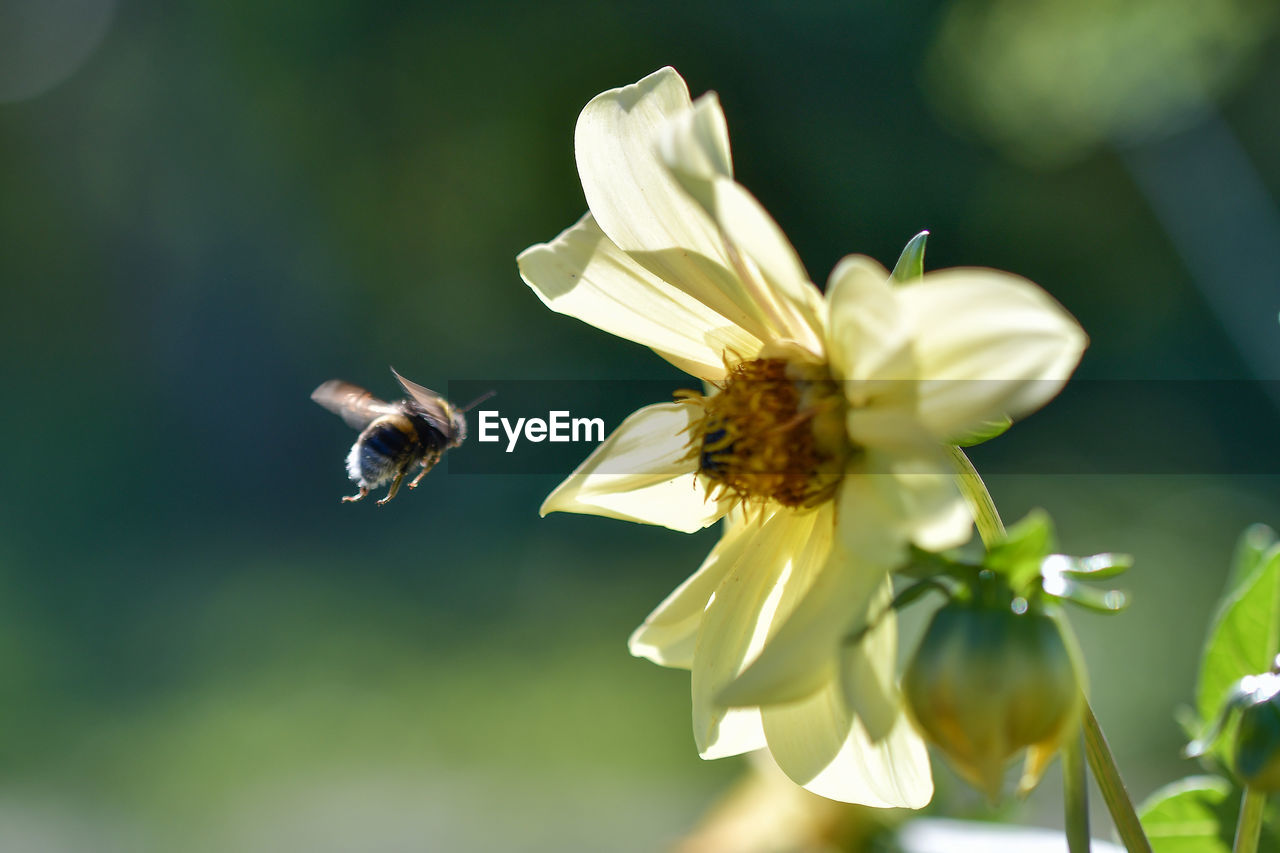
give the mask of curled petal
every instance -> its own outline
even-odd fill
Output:
[[[1088,342],[1082,328],[1056,301],[1034,283],[1010,274],[990,269],[956,269],[927,274],[918,282],[899,287],[896,293],[915,330],[915,354],[920,382],[918,407],[921,419],[942,441],[961,436],[990,421],[1027,414],[1044,404],[1059,391],[1077,364]]]
[[[646,406],[631,415],[567,478],[544,500],[540,515],[558,511],[591,514],[668,527],[683,532],[693,532],[713,524],[727,512],[727,506],[706,498],[696,479],[697,460],[686,458],[687,429],[697,410],[690,404],[669,403]]]
[[[889,273],[871,258],[854,255],[843,258],[833,270],[828,283],[828,354],[834,374],[846,382],[846,393],[853,408],[863,408],[887,394],[896,397],[907,393],[909,401],[914,395],[908,381],[915,377],[915,366],[911,350],[911,327],[898,302],[897,289],[889,283]]]
[[[679,289],[652,274],[619,249],[600,229],[590,213],[550,243],[532,246],[517,257],[522,278],[548,307],[557,312],[572,316],[603,330],[650,347],[681,368],[702,379],[723,378],[725,351],[749,358],[760,349],[760,341]]]
[[[715,93],[708,93],[692,104],[691,109],[674,114],[655,140],[660,158],[673,173],[680,184],[704,209],[710,211],[714,209],[714,199],[709,187],[716,178],[733,178],[733,168],[726,120]]]

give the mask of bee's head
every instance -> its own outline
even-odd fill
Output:
[[[452,438],[450,444],[451,447],[456,447],[461,445],[467,436],[467,426],[465,414],[465,410],[451,410],[451,424],[452,428],[451,433]]]
[[[455,447],[460,445],[465,440],[467,433],[465,414],[480,403],[493,396],[497,392],[490,390],[483,394],[460,409],[450,408],[450,413],[453,437],[451,446]]]

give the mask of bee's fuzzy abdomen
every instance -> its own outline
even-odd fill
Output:
[[[347,469],[349,477],[361,487],[371,489],[386,483],[405,470],[418,458],[417,447],[419,441],[417,433],[408,419],[401,415],[393,415],[379,418],[373,422],[362,432],[347,457]]]

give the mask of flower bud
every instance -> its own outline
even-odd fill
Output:
[[[908,706],[923,735],[940,749],[959,774],[994,800],[1000,796],[1005,767],[1020,750],[1029,749],[1020,789],[1023,794],[1035,786],[1062,739],[1075,731],[1081,704],[1081,677],[1074,645],[1054,618],[1036,607],[1019,614],[1008,606],[953,601],[937,611],[904,674],[903,687]]]
[[[1241,680],[1243,696],[1247,697],[1240,712],[1233,755],[1235,769],[1241,780],[1249,787],[1269,793],[1280,791],[1280,677],[1270,673],[1259,676],[1251,676]]]

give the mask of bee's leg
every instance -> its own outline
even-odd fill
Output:
[[[356,502],[362,499],[368,495],[369,491],[366,487],[360,487],[358,494],[351,496],[346,496],[342,498],[342,502]]]
[[[440,454],[433,454],[424,458],[421,463],[422,469],[408,485],[408,488],[412,489],[416,488],[425,475],[433,468],[440,458]]]
[[[398,471],[391,483],[388,492],[385,497],[375,502],[380,506],[385,504],[394,498],[397,493],[404,476],[404,471]]]

